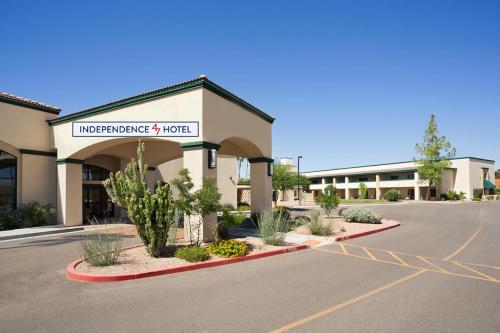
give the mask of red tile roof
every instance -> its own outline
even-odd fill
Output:
[[[4,92],[0,92],[0,102],[3,102],[18,105],[43,111],[51,113],[58,114],[61,110],[60,108],[47,104],[14,95]]]

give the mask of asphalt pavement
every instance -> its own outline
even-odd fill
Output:
[[[80,255],[79,246],[81,234],[73,234],[0,242],[0,332],[269,332],[273,331],[310,332],[330,332],[342,330],[348,332],[500,332],[500,202],[477,203],[429,203],[409,205],[383,205],[369,207],[388,218],[400,221],[403,225],[384,232],[337,244],[247,262],[132,281],[90,284],[68,280],[65,275],[65,266]],[[126,243],[133,244],[137,239],[129,238]]]

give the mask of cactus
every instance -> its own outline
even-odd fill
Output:
[[[127,209],[129,218],[135,225],[139,236],[143,242],[149,255],[153,257],[160,257],[166,247],[170,227],[175,223],[175,204],[170,185],[158,183],[154,192],[147,186],[146,179],[147,164],[144,164],[143,158],[145,147],[144,143],[140,142],[137,149],[137,162],[134,158],[127,166],[124,172],[119,171],[115,174],[111,173],[109,179],[104,181],[104,186],[113,203]]]

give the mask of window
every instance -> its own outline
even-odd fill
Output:
[[[84,164],[82,168],[82,180],[95,181],[102,181],[106,180],[109,176],[110,171],[104,168],[97,166],[92,165],[88,165]]]
[[[399,180],[399,176],[397,175],[391,175],[390,178],[390,180]]]
[[[359,182],[367,182],[368,181],[368,177],[359,177]]]
[[[1,150],[0,151],[0,207],[5,206],[16,207],[17,185],[16,179],[17,177],[17,161],[16,157]]]

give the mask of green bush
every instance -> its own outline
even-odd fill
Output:
[[[0,208],[0,230],[9,230],[18,228],[22,227],[23,218],[21,213],[18,211],[9,207],[4,207]]]
[[[49,205],[40,203],[36,201],[32,201],[21,205],[18,210],[19,210],[23,217],[23,227],[32,227],[46,225],[48,224],[49,218],[55,215],[55,209]]]
[[[221,208],[222,215],[220,220],[218,223],[218,232],[220,237],[225,238],[228,236],[229,230],[231,228],[239,226],[246,218],[245,214],[237,213],[233,213],[226,205]]]
[[[341,216],[345,218],[346,222],[352,223],[352,222],[356,223],[360,223],[381,224],[382,216],[370,210],[365,208],[354,207],[350,207],[345,209],[341,211]]]
[[[368,188],[366,184],[362,182],[360,183],[359,184],[359,199],[366,199],[367,197],[368,192]]]
[[[83,257],[86,262],[93,266],[108,266],[116,263],[122,250],[122,239],[121,235],[111,233],[107,232],[97,232],[86,235],[84,239],[81,243],[81,249],[83,253]]]
[[[239,205],[237,210],[240,211],[249,211],[251,210],[250,206],[246,205]]]
[[[336,188],[332,185],[328,185],[324,190],[324,193],[319,193],[315,200],[317,204],[321,205],[320,206],[324,211],[328,218],[331,214],[333,210],[337,208],[339,204],[339,200],[337,196],[337,192]]]
[[[310,221],[308,225],[308,226],[310,230],[313,235],[322,236],[326,236],[330,235],[332,231],[331,224],[329,223],[326,225],[322,223],[320,211],[316,210],[314,210],[311,214]]]
[[[400,194],[399,190],[393,189],[391,189],[385,193],[384,198],[388,201],[398,201],[400,196]]]
[[[458,193],[450,190],[446,195],[446,198],[449,200],[453,200],[453,201],[457,200],[461,200],[465,199],[465,193],[463,192]]]
[[[483,194],[483,189],[479,188],[475,188],[474,190],[473,188],[473,198],[480,199],[481,201]]]
[[[280,206],[273,208],[274,217],[281,215],[281,218],[286,220],[290,220],[291,217],[290,210],[289,208],[281,206]]]
[[[220,257],[230,258],[233,257],[240,257],[246,255],[248,251],[248,248],[246,244],[240,241],[232,240],[223,240],[225,241],[220,241],[213,244],[208,247],[209,252]]]
[[[482,200],[479,198],[472,198],[472,201],[479,202]]]
[[[176,250],[174,255],[178,258],[183,259],[189,262],[196,262],[205,261],[209,259],[210,257],[209,253],[207,249],[207,248],[202,247],[192,245],[194,246],[189,246],[181,247]]]
[[[291,220],[286,219],[280,214],[273,214],[273,212],[269,210],[264,212],[258,216],[258,233],[265,243],[271,245],[283,245],[285,237],[287,232],[291,230],[292,224]]]

